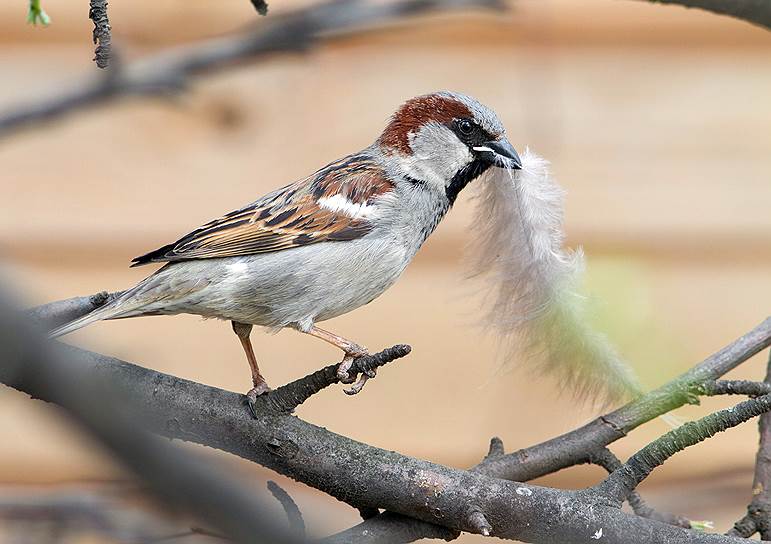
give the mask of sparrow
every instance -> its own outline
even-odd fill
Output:
[[[254,324],[275,331],[287,327],[318,338],[340,348],[344,355],[337,372],[342,383],[354,384],[346,393],[357,394],[372,375],[348,376],[354,359],[369,353],[365,347],[316,325],[369,303],[393,285],[466,186],[491,168],[521,169],[521,162],[496,114],[473,98],[459,93],[443,91],[412,98],[398,108],[377,140],[367,148],[331,163],[309,176],[270,193],[245,206],[203,225],[176,241],[133,259],[132,266],[165,263],[161,268],[102,307],[51,332],[50,337],[61,336],[100,320],[187,313],[230,321],[244,351],[251,370],[253,388],[245,395],[252,410],[258,396],[270,391],[258,365],[250,338]]]

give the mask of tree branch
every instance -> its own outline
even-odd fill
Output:
[[[527,481],[568,467],[586,462],[586,452],[595,451],[623,437],[635,428],[678,407],[697,399],[696,394],[704,389],[703,383],[713,383],[718,378],[736,367],[771,344],[771,317],[767,319],[751,331],[669,383],[609,414],[600,417],[577,429],[534,446],[509,454],[503,453],[501,444],[490,445],[491,454],[471,470],[510,480]],[[342,533],[341,542],[379,542],[368,538],[372,531],[384,532],[389,524],[395,535],[418,535],[415,539],[428,538],[436,529],[430,524],[401,517],[382,518],[387,514],[381,514]]]
[[[140,399],[128,394],[104,373],[84,365],[78,353],[62,348],[60,344],[42,340],[28,324],[26,315],[12,310],[0,292],[0,373],[5,384],[22,388],[32,396],[57,403],[84,429],[94,436],[128,469],[143,478],[149,489],[163,501],[184,509],[239,542],[294,542],[265,514],[262,502],[245,486],[214,467],[211,462],[189,454],[169,443],[149,434],[135,415],[142,409],[134,403]],[[83,306],[94,305],[95,299],[80,299]],[[73,311],[73,304],[62,304],[61,308],[67,312]],[[60,315],[49,313],[50,320],[61,319]]]
[[[512,480],[527,481],[564,468],[582,463],[587,451],[594,451],[599,447],[606,446],[624,436],[630,431],[651,420],[686,404],[697,402],[704,383],[716,380],[748,359],[771,345],[771,318],[767,318],[752,330],[669,383],[610,413],[602,416],[577,429],[543,443],[499,457],[482,461],[475,470],[483,470],[486,474]]]
[[[291,529],[297,536],[300,541],[305,540],[306,532],[305,525],[301,511],[290,495],[283,488],[273,481],[268,481],[267,484],[268,489],[276,500],[280,503],[285,512]]]
[[[329,386],[340,382],[337,372],[340,363],[336,363],[325,367],[311,374],[280,387],[264,397],[264,401],[269,404],[271,410],[280,413],[291,413],[294,409],[316,393]],[[377,368],[395,360],[406,356],[411,350],[410,346],[401,344],[386,349],[375,354],[355,358],[348,374],[354,376],[360,374],[369,374]]]
[[[652,519],[685,528],[691,528],[691,522],[686,518],[666,512],[660,512],[651,507],[645,502],[637,491],[633,490],[628,495],[627,500],[634,513],[642,517]],[[600,466],[610,473],[622,468],[623,464],[606,446],[589,455],[588,462]]]
[[[622,466],[615,470],[604,482],[592,488],[615,501],[623,502],[629,495],[654,469],[662,464],[674,454],[709,438],[720,432],[736,426],[771,410],[771,395],[765,395],[745,401],[729,409],[719,411],[694,422],[688,422],[673,430],[646,446],[634,455]]]
[[[274,409],[266,399],[259,400],[257,418],[253,420],[240,402],[240,395],[209,387],[68,346],[61,346],[68,353],[66,373],[77,367],[83,372],[108,379],[128,391],[135,402],[133,417],[158,434],[208,445],[254,461],[314,487],[359,508],[382,508],[454,530],[488,532],[496,536],[533,542],[586,542],[602,527],[603,541],[610,544],[628,542],[628,534],[645,535],[639,542],[741,542],[728,536],[697,533],[623,512],[611,505],[583,494],[500,480],[478,471],[462,471],[372,447],[341,436]],[[768,331],[761,327],[709,360],[710,373],[698,368],[694,371],[701,376],[712,377],[716,369],[730,366],[768,340]],[[29,392],[30,383],[10,375],[4,366],[0,371],[0,381]],[[354,527],[346,533],[350,542],[371,541],[370,535],[360,539],[362,533]],[[383,526],[382,515],[363,523]],[[339,534],[329,542],[345,542]]]
[[[727,534],[748,538],[756,533],[760,533],[761,539],[765,541],[771,540],[771,494],[768,489],[771,484],[771,415],[765,413],[760,417],[759,424],[760,440],[756,460],[752,491],[753,496],[746,516],[737,522]],[[771,388],[771,353],[769,353],[766,376],[763,385]]]
[[[94,61],[99,68],[103,69],[107,68],[112,55],[111,46],[111,28],[108,17],[107,10],[108,1],[104,0],[90,0],[89,17],[92,21],[94,25],[92,36],[94,44],[96,44]]]
[[[677,5],[683,6],[689,8],[696,8],[718,14],[723,15],[727,15],[760,26],[767,29],[771,29],[771,3],[767,0],[645,0],[654,3]]]
[[[326,3],[267,18],[253,29],[245,33],[207,41],[154,56],[125,67],[115,67],[104,77],[89,80],[67,91],[57,90],[56,94],[39,102],[7,108],[6,113],[0,113],[0,137],[29,124],[47,120],[123,97],[138,95],[162,95],[179,92],[196,76],[207,74],[248,61],[257,61],[279,53],[297,53],[321,42],[355,32],[366,32],[366,25],[394,23],[402,19],[432,12],[460,8],[499,8],[503,6],[501,0],[401,0],[394,2],[383,2],[356,0],[333,0]]]

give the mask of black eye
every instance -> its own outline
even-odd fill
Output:
[[[472,122],[467,119],[461,119],[457,124],[459,132],[465,136],[469,136],[473,132],[474,126]]]

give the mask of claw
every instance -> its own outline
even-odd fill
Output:
[[[357,394],[361,391],[368,380],[376,376],[376,369],[370,369],[361,374],[357,381],[348,389],[344,389],[345,394],[349,395],[353,395]]]
[[[264,382],[263,382],[256,385],[245,395],[244,402],[247,406],[253,418],[256,419],[258,418],[255,407],[258,397],[267,393],[271,391],[271,388]]]

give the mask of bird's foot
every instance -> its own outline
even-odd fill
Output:
[[[356,358],[370,355],[367,349],[357,344],[351,343],[346,346],[345,355],[338,367],[337,372],[337,376],[341,383],[348,384],[353,383],[356,379],[356,374],[351,375],[350,373],[353,363]]]
[[[361,391],[368,379],[376,377],[376,369],[369,369],[362,373],[357,377],[357,372],[351,372],[352,367],[355,360],[361,357],[366,357],[370,355],[367,349],[354,344],[343,359],[338,368],[337,375],[341,383],[348,384],[354,384],[348,389],[343,390],[348,395],[355,395]]]
[[[255,407],[258,397],[271,391],[271,389],[265,381],[263,381],[254,385],[254,386],[245,396],[244,402],[247,406],[252,416],[256,419],[257,415]]]
[[[369,369],[361,374],[354,384],[348,389],[344,389],[344,393],[348,395],[354,395],[360,392],[363,388],[366,382],[371,378],[376,377],[376,369]]]

